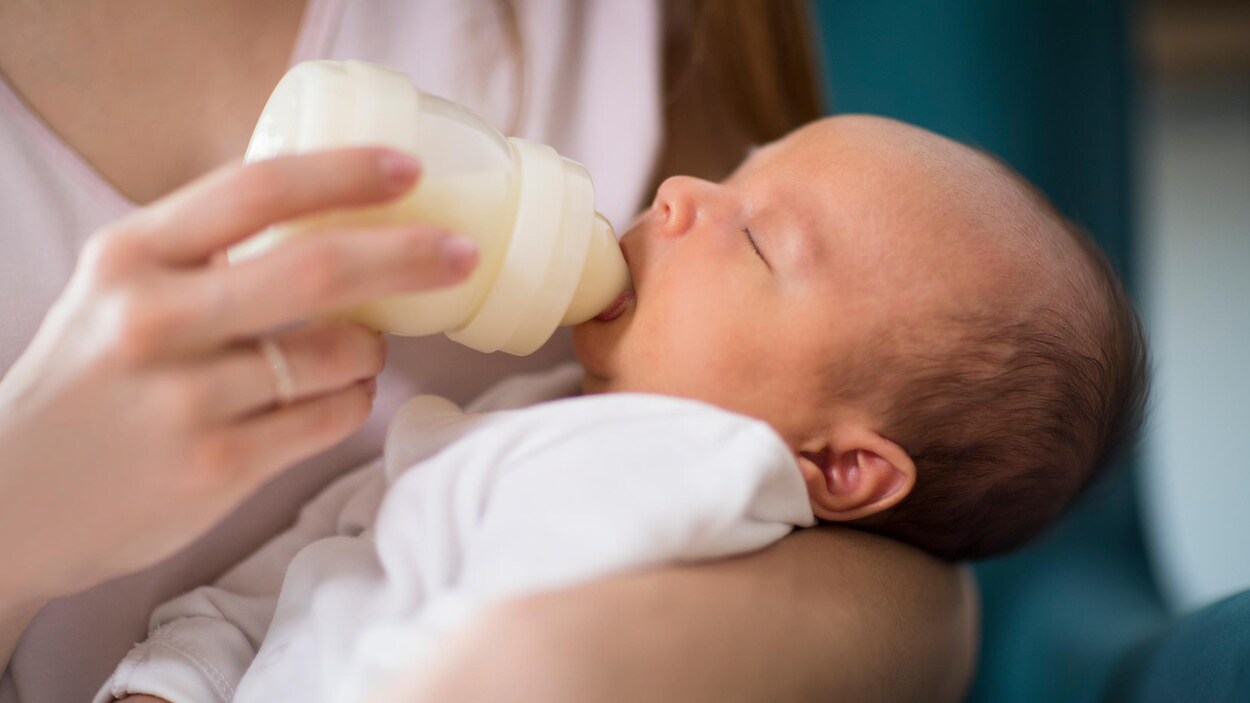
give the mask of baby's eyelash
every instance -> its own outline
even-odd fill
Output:
[[[748,227],[743,230],[750,245],[760,259],[771,269],[771,266],[763,255],[749,229]]]

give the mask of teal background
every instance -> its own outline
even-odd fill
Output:
[[[1057,206],[1094,235],[1131,288],[1135,289],[1131,154],[1135,85],[1130,36],[1133,6],[1124,0],[817,0],[814,4],[833,112],[866,112],[897,117],[997,153],[1047,193]],[[983,597],[984,620],[980,670],[969,700],[1022,703],[1064,701],[1250,701],[1250,593],[1244,593],[1174,622],[1152,575],[1142,537],[1134,461],[1115,468],[1045,539],[1013,555],[975,565]]]

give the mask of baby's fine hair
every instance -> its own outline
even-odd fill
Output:
[[[1066,509],[1072,500],[1132,444],[1142,424],[1148,393],[1148,353],[1141,322],[1119,278],[1104,255],[1085,232],[1061,216],[1037,189],[998,161],[1037,206],[1036,220],[1074,241],[1088,270],[1072,280],[1069,302],[1024,315],[988,312],[952,317],[938,324],[934,338],[915,338],[916,330],[896,330],[894,343],[883,346],[894,359],[874,358],[874,368],[890,370],[862,375],[859,384],[870,383],[884,399],[881,434],[902,446],[916,463],[917,477],[913,491],[896,506],[855,526],[904,541],[948,560],[980,559],[1010,550],[1038,535]],[[866,388],[844,389],[860,395],[873,392]]]

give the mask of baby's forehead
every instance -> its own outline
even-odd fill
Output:
[[[786,180],[803,189],[810,200],[840,209],[844,215],[857,211],[866,216],[906,220],[908,225],[944,223],[952,228],[979,229],[1003,223],[1012,216],[1038,210],[1037,200],[1030,191],[1031,187],[991,155],[919,127],[886,118],[858,115],[830,117],[807,125],[783,139],[757,151],[752,158],[771,168],[761,169],[763,175]]]
[[[1001,294],[1039,274],[1079,262],[1060,251],[1069,248],[1062,219],[1029,184],[993,156],[915,126],[880,117],[844,116],[817,121],[760,150],[752,156],[762,188],[781,194],[782,207],[806,212],[810,232],[839,250],[839,265],[857,258],[862,272],[915,282],[925,278],[927,292],[959,291],[965,294],[986,293],[989,284]]]
[[[1002,189],[1003,175],[994,171],[992,160],[964,146],[915,127],[887,119],[861,116],[844,116],[815,121],[780,140],[756,149],[733,177],[744,186],[743,195],[763,200],[766,207],[783,209],[822,230],[836,230],[895,227],[907,230],[961,229],[984,208],[987,200],[985,191]]]
[[[997,162],[985,153],[925,129],[888,118],[863,115],[846,115],[822,119],[802,127],[776,143],[779,157],[797,166],[805,166],[817,171],[833,169],[853,169],[862,177],[879,179],[899,185],[914,181],[933,187],[962,180],[970,186],[1003,183],[1008,174],[997,168]]]

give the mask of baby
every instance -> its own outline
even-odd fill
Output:
[[[95,700],[145,694],[173,701],[368,701],[398,675],[419,686],[422,665],[444,637],[492,601],[588,580],[625,569],[748,552],[819,521],[843,523],[900,539],[948,560],[978,559],[1017,546],[1043,529],[1095,475],[1141,419],[1146,358],[1139,324],[1121,287],[1096,249],[1023,180],[993,158],[925,131],[882,118],[847,116],[819,121],[757,151],[723,184],[682,177],[665,180],[651,206],[621,240],[635,288],[573,334],[580,365],[504,382],[465,410],[432,395],[410,400],[392,421],[383,458],[341,479],[305,508],[297,524],[210,586],[182,596],[154,611],[151,636],[125,659]]]

